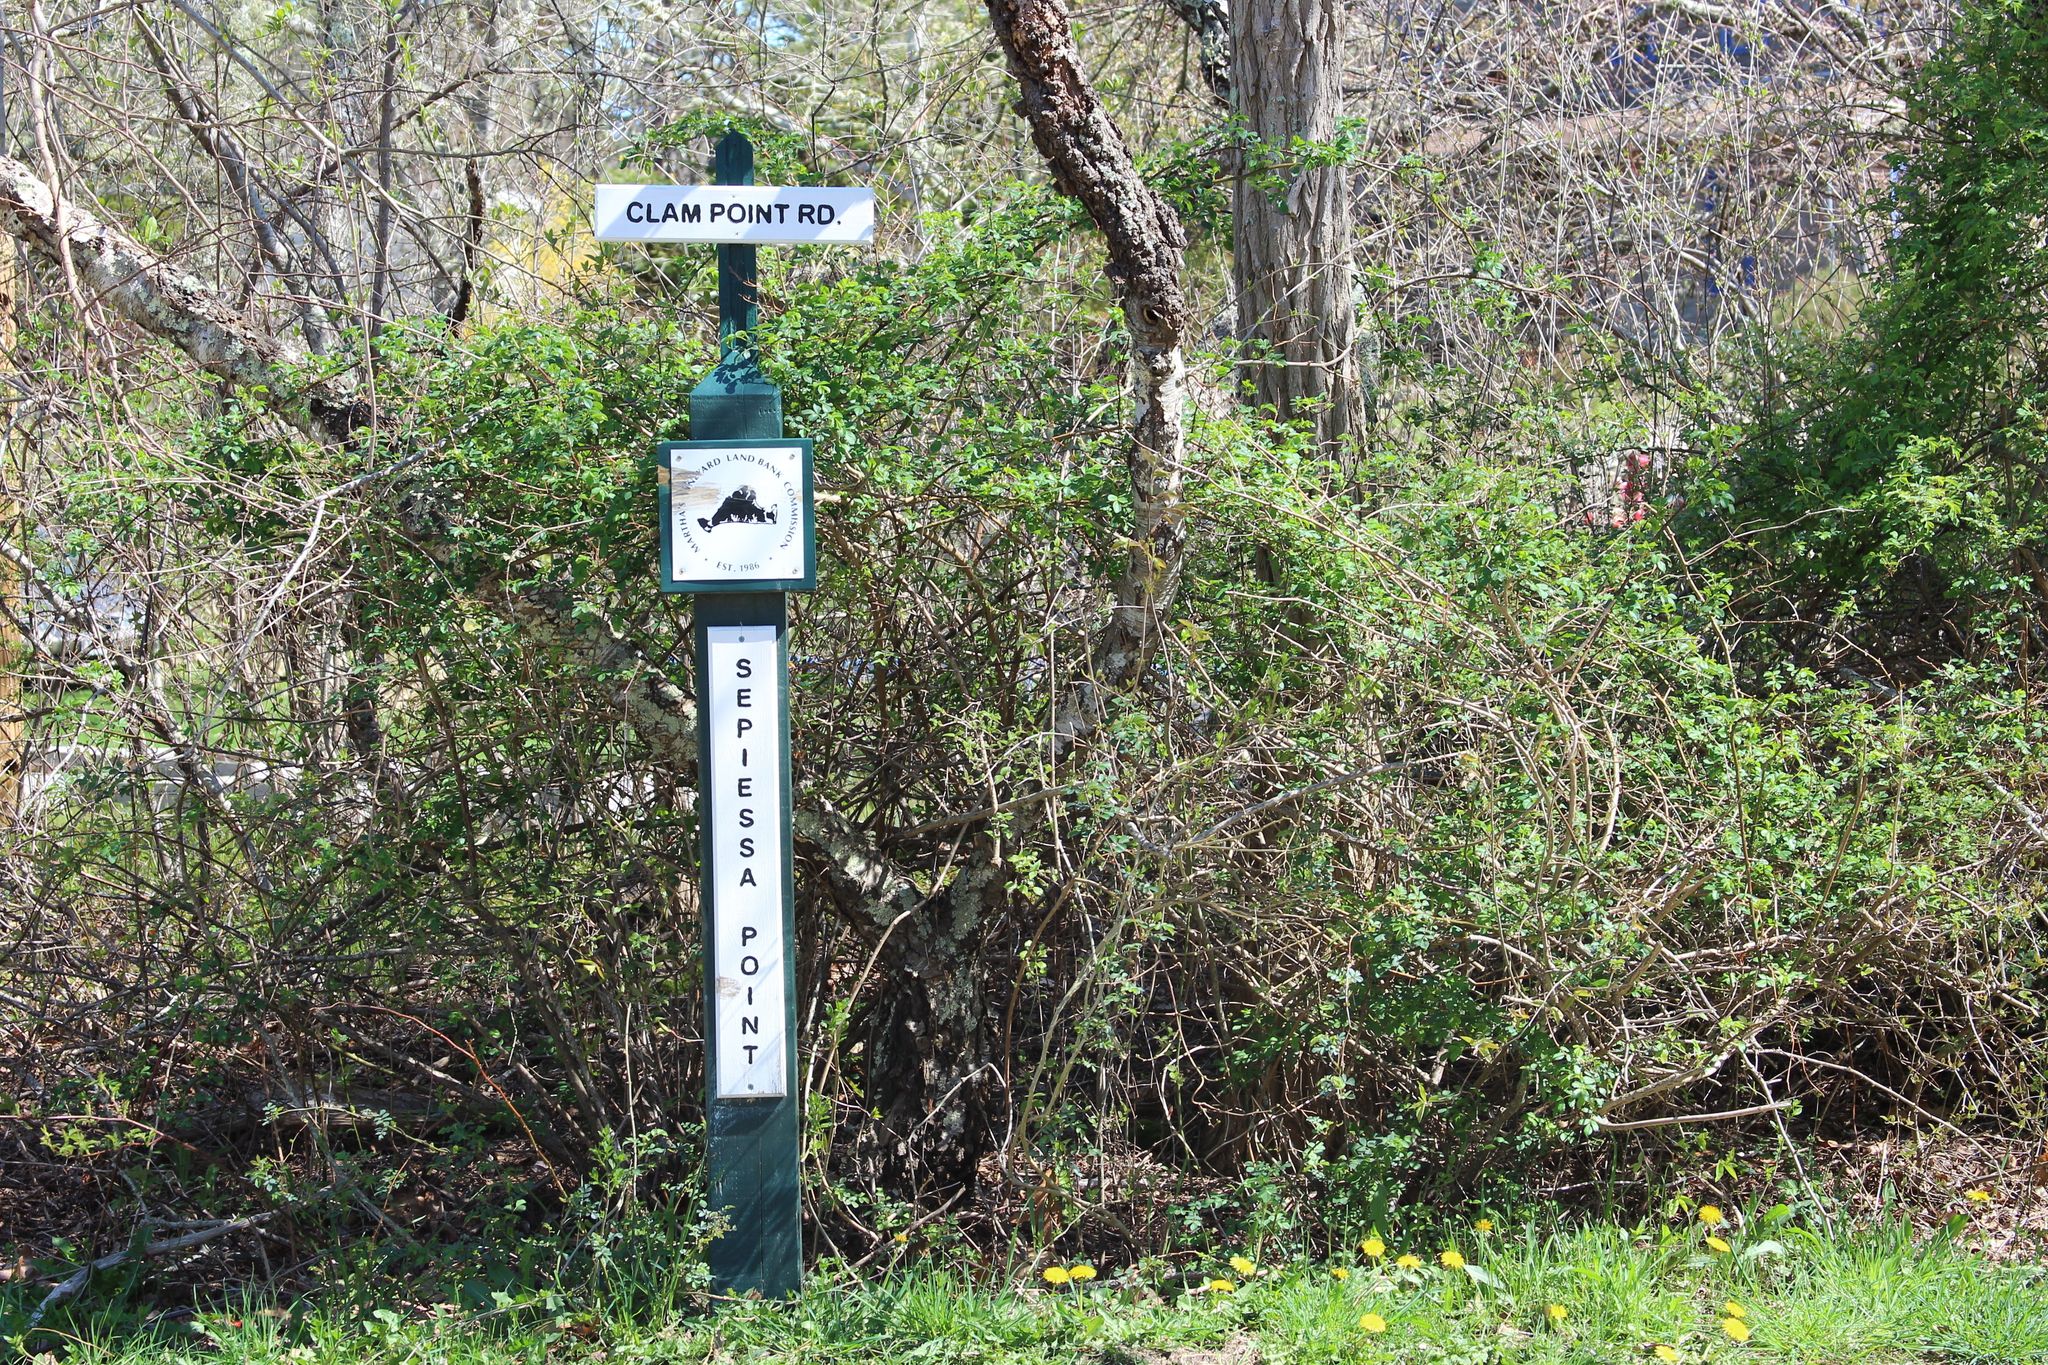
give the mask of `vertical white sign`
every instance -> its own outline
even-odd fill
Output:
[[[716,1097],[720,1099],[774,1098],[786,1094],[785,972],[782,791],[781,675],[775,629],[769,626],[708,626],[703,687],[709,739],[710,803],[705,815],[712,866],[713,981]]]

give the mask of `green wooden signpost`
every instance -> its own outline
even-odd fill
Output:
[[[730,1220],[730,1229],[709,1246],[713,1283],[730,1291],[782,1298],[798,1291],[802,1270],[799,1170],[799,1131],[794,972],[783,970],[783,1000],[766,1004],[780,1012],[786,1082],[780,1097],[757,1100],[721,1099],[716,1080],[718,1010],[707,1000],[705,1023],[707,1066],[707,1201]],[[757,247],[720,244],[718,251],[721,361],[690,395],[690,430],[694,441],[779,438],[783,435],[782,392],[762,375],[750,336],[758,322]],[[706,676],[708,626],[761,625],[774,631],[776,667],[787,677],[787,596],[780,590],[698,594],[695,600],[697,676]],[[794,890],[788,832],[790,819],[787,687],[774,722],[780,729],[781,805],[772,817],[781,824],[782,944],[795,945]],[[713,858],[704,825],[714,781],[707,708],[700,701],[700,904],[714,911]],[[717,144],[713,167],[715,183],[745,186],[753,181],[753,150],[746,137],[732,132]],[[703,915],[707,983],[715,985],[713,912]]]
[[[802,1265],[799,1176],[800,1094],[796,1040],[787,593],[812,589],[816,575],[810,442],[783,437],[781,392],[761,372],[752,338],[758,315],[756,242],[868,241],[874,228],[871,191],[753,187],[753,148],[743,134],[730,133],[714,149],[712,186],[599,186],[596,217],[600,240],[717,242],[721,344],[718,365],[691,393],[690,440],[657,446],[664,590],[694,593],[699,720],[699,853],[706,1001],[707,1201],[729,1224],[708,1250],[714,1284],[726,1292],[784,1298],[799,1290]]]

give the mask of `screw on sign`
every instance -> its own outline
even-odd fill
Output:
[[[787,950],[795,940],[787,676],[787,592],[811,590],[816,579],[811,442],[783,436],[781,392],[762,375],[750,336],[757,318],[756,243],[868,243],[873,237],[876,204],[871,189],[753,186],[753,150],[743,134],[721,138],[713,155],[714,185],[598,185],[593,220],[603,242],[714,243],[718,253],[721,353],[714,371],[691,392],[689,441],[662,441],[656,449],[663,590],[695,594],[695,651],[699,697],[699,853],[707,988],[707,1202],[730,1226],[708,1249],[713,1282],[724,1291],[783,1298],[801,1285],[801,1255],[794,985]]]

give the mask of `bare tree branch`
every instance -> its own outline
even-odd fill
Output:
[[[1198,38],[1200,70],[1205,83],[1213,96],[1226,107],[1235,105],[1232,74],[1233,54],[1230,0],[1164,0],[1167,6]]]
[[[295,345],[257,332],[214,291],[76,204],[61,202],[41,179],[19,162],[0,156],[0,228],[54,262],[68,254],[82,281],[119,315],[156,337],[175,343],[202,369],[261,395],[278,415],[312,435],[347,441],[370,424],[371,413],[348,372],[300,378],[291,371],[307,358]],[[534,643],[567,653],[590,676],[610,679],[616,702],[656,757],[681,769],[695,763],[695,701],[660,674],[638,646],[578,604],[566,589],[545,584],[503,588],[505,609]],[[430,491],[416,487],[398,494],[398,509],[408,531],[428,556],[444,563],[455,553],[449,516]]]
[[[370,412],[348,372],[297,377],[290,372],[308,359],[298,345],[260,334],[212,288],[180,271],[115,226],[105,223],[78,203],[61,201],[48,183],[20,161],[0,155],[0,229],[60,266],[68,260],[80,282],[122,317],[177,345],[200,369],[248,389],[261,390],[281,417],[311,434],[344,440],[369,421]]]
[[[281,277],[296,286],[306,342],[313,355],[326,355],[335,349],[337,338],[326,308],[298,270],[270,216],[265,212],[247,157],[238,140],[218,120],[176,64],[156,31],[138,15],[135,24],[160,76],[168,99],[191,134],[221,167],[235,193],[247,208],[263,260]]]

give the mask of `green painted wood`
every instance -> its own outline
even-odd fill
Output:
[[[750,245],[718,245],[721,350],[738,334],[741,338],[755,330],[758,320],[757,247]],[[721,185],[752,185],[754,181],[754,152],[750,141],[742,132],[729,132],[715,145],[712,164],[713,183]]]
[[[712,952],[710,840],[700,836],[700,904],[705,907],[702,950],[705,974],[707,1201],[730,1221],[730,1230],[710,1244],[708,1255],[713,1284],[724,1292],[781,1299],[799,1291],[802,1271],[799,1135],[800,1100],[795,1000],[797,968],[791,831],[787,600],[783,592],[703,592],[695,597],[695,646],[699,678],[707,655],[705,627],[716,625],[774,625],[784,680],[781,716],[784,975],[787,1085],[781,1098],[754,1100],[715,1099],[716,1021],[709,997]],[[754,247],[718,246],[722,360],[690,396],[691,435],[694,440],[774,439],[783,436],[781,392],[762,376],[748,336],[758,319]],[[730,133],[718,143],[713,162],[715,184],[752,184],[753,149],[743,134]],[[713,778],[705,715],[699,710],[700,812],[707,811]]]
[[[713,1061],[718,1044],[715,1012],[705,1000],[708,1207],[725,1213],[731,1228],[709,1246],[709,1262],[714,1284],[724,1292],[779,1298],[795,1294],[801,1283],[802,1251],[799,1176],[799,1076],[795,1005],[797,966],[793,870],[789,835],[791,776],[788,736],[788,686],[784,684],[779,722],[782,728],[783,930],[786,959],[784,1004],[786,1095],[771,1099],[721,1100],[714,1097]],[[706,656],[705,628],[716,625],[775,625],[778,636],[778,654],[787,680],[788,635],[785,594],[768,593],[700,595],[697,599],[695,643],[700,664]],[[709,768],[710,742],[700,713],[699,754],[708,756],[700,776],[700,811],[714,777]],[[700,838],[702,903],[708,907],[713,871],[708,838]],[[713,926],[706,915],[702,948],[708,988]]]
[[[692,439],[779,438],[783,433],[782,392],[762,375],[751,335],[758,322],[757,248],[751,245],[717,245],[721,357],[713,372],[694,388],[691,397]],[[714,184],[752,185],[753,181],[753,148],[743,134],[730,132],[715,147],[712,167]]]

